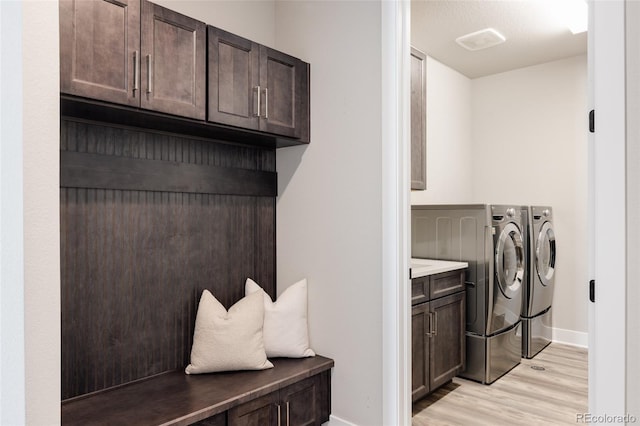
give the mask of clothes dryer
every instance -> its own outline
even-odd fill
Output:
[[[531,206],[522,208],[522,220],[528,227],[524,234],[526,263],[523,298],[523,302],[521,318],[522,322],[522,358],[532,358],[549,344],[552,340],[552,304],[554,288],[556,259],[556,242],[553,224],[553,215],[552,208],[548,206]]]
[[[508,205],[412,205],[412,257],[462,261],[469,263],[466,273],[466,366],[461,376],[486,384],[491,383],[520,363],[522,349],[520,323],[522,303],[522,286],[524,275],[524,242],[522,236],[521,207]]]

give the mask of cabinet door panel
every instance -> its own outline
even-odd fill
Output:
[[[455,294],[437,299],[430,302],[434,318],[434,326],[435,332],[432,337],[429,360],[430,366],[430,388],[433,389],[445,383],[457,375],[464,368],[465,356],[465,306],[464,291]]]
[[[209,83],[208,120],[214,122],[256,130],[259,128],[259,118],[258,93],[257,88],[259,84],[259,45],[251,41],[214,27],[208,26],[208,79]]]
[[[262,103],[260,129],[267,132],[292,137],[300,137],[301,130],[297,124],[302,119],[305,113],[302,101],[304,97],[308,98],[308,94],[303,95],[305,78],[308,69],[304,62],[285,54],[261,45],[260,50],[260,85],[263,91],[264,100]]]
[[[204,119],[206,108],[206,24],[144,0],[142,3],[141,76],[142,97],[141,104],[143,108],[191,118]]]
[[[60,42],[61,92],[91,98],[122,104],[138,106],[139,102],[139,93],[134,93],[134,56],[138,53],[140,44],[139,21],[140,13],[139,0],[60,0],[59,6],[60,14]]]
[[[278,410],[279,396],[277,391],[253,400],[230,409],[227,415],[227,426],[274,426],[278,425]]]
[[[422,190],[426,189],[426,56],[421,52],[413,48],[411,50],[411,190]]]
[[[416,401],[429,392],[429,364],[428,360],[430,345],[429,333],[431,326],[429,312],[430,303],[423,303],[412,307],[412,401]]]
[[[464,270],[459,271],[455,271],[438,274],[431,276],[430,289],[429,288],[430,299],[434,299],[465,290],[464,277]]]
[[[310,378],[289,386],[280,391],[280,398],[285,412],[284,413],[283,423],[292,426],[297,426],[320,425],[319,410],[318,402],[319,394],[319,376],[315,376]]]

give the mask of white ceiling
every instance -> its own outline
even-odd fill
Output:
[[[587,32],[573,35],[566,26],[558,22],[548,11],[548,5],[559,0],[411,0],[411,44],[437,60],[470,78],[475,78],[542,63],[587,53]],[[493,28],[506,37],[506,42],[484,50],[468,51],[454,42],[457,37],[486,28]]]

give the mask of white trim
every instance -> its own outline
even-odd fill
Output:
[[[330,418],[328,422],[324,423],[323,422],[323,426],[357,426],[356,424],[352,423],[341,418],[330,414]]]
[[[637,277],[640,273],[640,265],[637,261],[640,257],[640,124],[637,119],[640,112],[640,2],[627,0],[625,13],[626,23],[626,102],[627,124],[626,144],[627,224],[627,277]],[[627,399],[626,413],[640,419],[640,383],[637,379],[640,375],[640,366],[637,361],[640,357],[640,313],[637,308],[640,301],[640,287],[635,283],[627,286],[626,302],[627,310],[627,336],[626,395]]]
[[[594,108],[596,112],[594,155],[594,222],[595,286],[594,334],[592,350],[593,356],[589,362],[590,378],[594,379],[591,389],[589,412],[593,415],[624,415],[626,411],[625,382],[626,370],[626,265],[625,118],[625,15],[624,1],[591,1],[590,6],[594,9],[593,34],[594,39],[593,60]]]
[[[382,106],[381,117],[382,147],[382,233],[382,312],[383,362],[382,425],[403,425],[411,423],[410,279],[409,274],[410,255],[409,220],[410,196],[409,181],[409,100],[410,20],[409,1],[381,1],[382,47]]]
[[[588,280],[595,279],[595,160],[595,135],[589,131],[588,136],[588,180],[587,184],[588,192],[587,213],[588,263]],[[595,49],[594,24],[595,16],[593,4],[593,0],[589,0],[589,11],[588,50],[587,54],[588,62],[588,86],[587,90],[588,96],[588,111],[594,110],[594,95],[595,91],[594,82],[594,71],[595,67],[594,54]],[[586,300],[588,307],[588,346],[593,349],[596,347],[595,322],[595,303]],[[591,411],[595,406],[595,391],[597,384],[597,380],[594,369],[588,368],[588,406]],[[588,365],[595,365],[595,350],[588,351]]]
[[[587,348],[589,343],[589,334],[586,332],[582,332],[564,329],[556,328],[552,328],[552,340],[554,343],[558,343]]]

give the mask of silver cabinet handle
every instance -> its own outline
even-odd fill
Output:
[[[433,320],[431,312],[427,312],[427,315],[429,319],[429,327],[428,327],[426,332],[425,333],[426,336],[431,337],[432,337]]]
[[[286,426],[290,426],[290,414],[289,405],[289,401],[288,401],[284,404],[286,404]]]
[[[280,404],[277,404],[277,425],[280,426],[281,426],[281,408]]]
[[[135,95],[135,90],[136,92],[139,88],[139,56],[138,51],[134,51],[133,76],[134,81],[133,85],[134,97]]]
[[[265,97],[265,113],[264,118],[267,119],[268,119],[268,88],[266,88],[264,89]]]
[[[152,92],[152,60],[151,55],[147,55],[147,94],[151,94]]]
[[[437,326],[438,318],[437,311],[432,314],[434,314],[433,331],[433,335],[436,336],[437,336]]]
[[[261,94],[261,90],[260,86],[255,86],[254,89],[254,97],[255,101],[254,108],[254,116],[260,117],[260,113],[261,99],[260,100]]]

